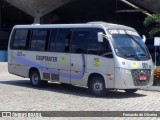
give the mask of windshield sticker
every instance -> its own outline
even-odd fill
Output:
[[[100,65],[99,58],[94,58],[94,65],[95,67],[99,67]]]
[[[131,65],[132,68],[138,68],[139,66],[140,65],[136,62],[132,62]]]
[[[118,53],[118,49],[115,49],[116,53]]]

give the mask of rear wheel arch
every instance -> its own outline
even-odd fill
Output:
[[[32,72],[35,71],[39,72],[40,75],[40,72],[38,68],[34,67],[33,67],[29,69],[29,72],[28,77],[30,78]]]
[[[38,69],[34,67],[33,67],[29,69],[29,74],[30,82],[32,86],[41,87],[39,86],[47,85],[48,81],[49,80],[43,80],[41,77],[39,69]],[[35,85],[32,78],[33,76],[31,75],[36,74],[38,79],[37,83]]]

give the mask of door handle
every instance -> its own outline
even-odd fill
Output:
[[[71,63],[71,66],[73,66],[73,63]]]

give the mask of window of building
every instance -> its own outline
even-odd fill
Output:
[[[46,50],[46,46],[48,35],[49,30],[46,30],[40,29],[38,30],[33,30],[32,35],[30,46],[31,51],[32,50],[41,51],[45,51]]]

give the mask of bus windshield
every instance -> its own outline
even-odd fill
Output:
[[[140,37],[136,35],[124,34],[112,34],[113,41],[112,41],[115,51],[117,55],[118,56],[128,59],[144,60],[148,60],[150,59],[150,55],[145,45]]]

